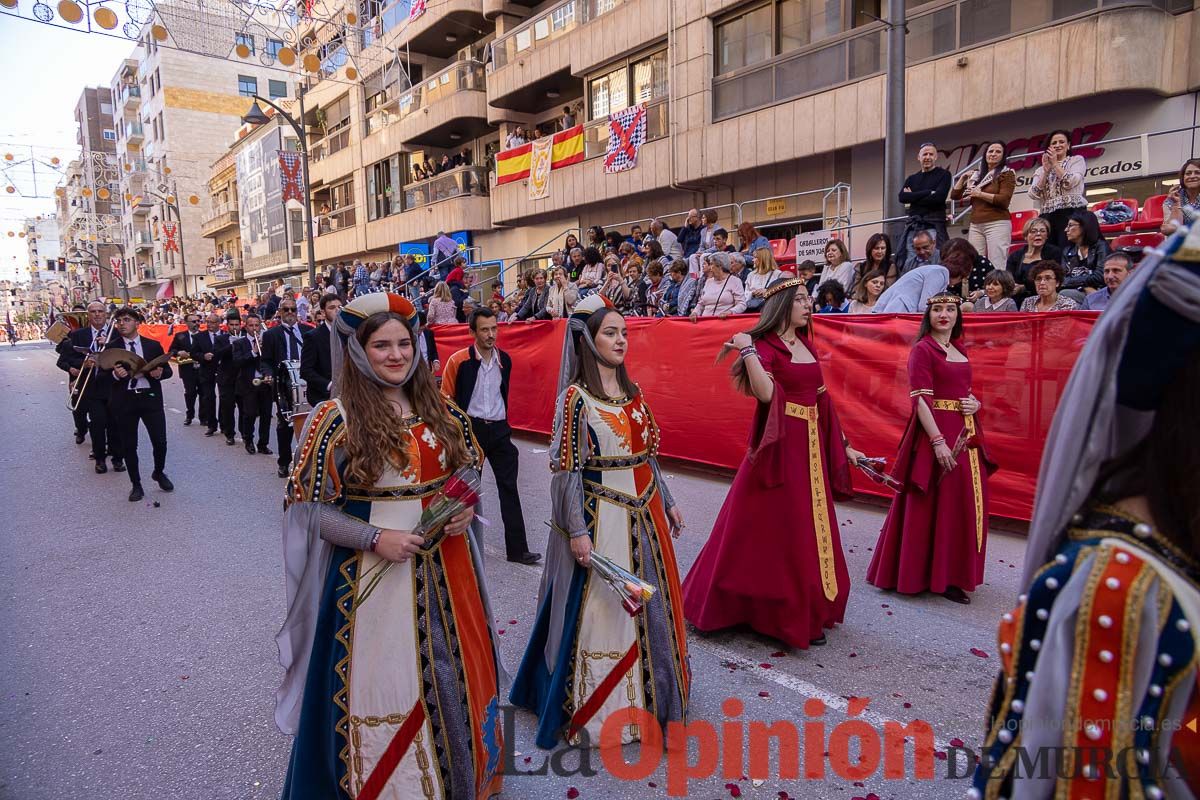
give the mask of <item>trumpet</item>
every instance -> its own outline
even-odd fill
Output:
[[[252,380],[252,385],[256,387],[262,385],[269,385],[273,382],[269,376],[263,377],[257,377]]]
[[[67,404],[68,409],[73,412],[77,410],[92,376],[96,369],[94,358],[95,354],[103,350],[111,339],[112,334],[115,330],[115,313],[106,323],[104,327],[94,336],[83,366],[78,374],[69,384],[69,398]]]

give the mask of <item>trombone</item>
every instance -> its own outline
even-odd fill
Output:
[[[110,341],[115,330],[115,313],[109,317],[105,325],[93,338],[83,365],[79,373],[69,384],[69,397],[67,405],[68,409],[73,412],[77,410],[92,376],[96,369],[94,355],[104,349]]]

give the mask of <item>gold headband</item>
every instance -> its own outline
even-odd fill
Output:
[[[766,288],[763,293],[763,300],[768,299],[777,293],[793,287],[805,285],[805,281],[797,277],[780,280]]]
[[[952,303],[956,305],[961,305],[964,299],[959,295],[953,294],[948,291],[944,291],[934,295],[927,300],[927,307],[936,304]]]

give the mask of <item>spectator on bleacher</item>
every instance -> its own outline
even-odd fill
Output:
[[[576,126],[576,118],[569,105],[562,108],[562,115],[559,119],[560,130],[564,131]]]
[[[641,226],[635,223],[631,228],[630,236],[626,240],[633,245],[636,251],[640,253],[643,243],[645,237]]]
[[[816,263],[810,259],[806,259],[797,265],[797,277],[804,281],[806,289],[810,297],[814,296],[819,280],[816,274]]]
[[[457,310],[449,287],[445,281],[438,281],[427,304],[427,324],[431,325],[440,324],[452,324],[457,322]]]
[[[952,175],[946,168],[935,166],[938,151],[932,143],[923,143],[918,150],[918,159],[921,169],[906,178],[902,189],[899,193],[899,201],[908,206],[904,238],[899,249],[899,262],[904,264],[904,271],[907,271],[913,248],[913,238],[919,231],[930,230],[934,231],[934,245],[939,246],[947,241],[946,222],[946,202],[951,189]]]
[[[1024,298],[1035,294],[1032,275],[1028,272],[1032,265],[1044,260],[1061,261],[1062,250],[1049,241],[1051,230],[1049,222],[1043,217],[1038,216],[1027,221],[1023,227],[1025,245],[1008,256],[1007,269],[1013,276],[1018,288],[1016,299],[1021,302]]]
[[[953,271],[965,272],[967,277],[963,283],[964,299],[973,302],[983,296],[986,276],[995,269],[992,263],[980,254],[978,250],[966,239],[959,237],[949,240],[942,249],[940,263]]]
[[[849,305],[848,313],[855,314],[861,314],[870,313],[886,288],[886,274],[879,269],[872,269],[861,277]]]
[[[574,282],[579,283],[583,280],[583,275],[588,262],[585,260],[583,248],[576,247],[568,252],[567,262],[565,266],[567,270],[569,278]],[[579,288],[584,288],[581,284]]]
[[[625,239],[617,230],[610,230],[605,235],[605,252],[617,251],[622,244],[625,243]]]
[[[710,242],[699,251],[688,259],[689,273],[699,281],[704,273],[703,262],[703,257],[712,252],[734,252],[734,248],[728,243],[729,233],[723,228],[714,226],[710,237]],[[715,218],[715,211],[712,216]]]
[[[638,254],[638,252],[634,245],[628,241],[623,241],[617,249],[615,256],[620,260],[623,267],[629,259]],[[612,254],[611,250],[604,255],[607,261],[607,256]]]
[[[662,305],[664,313],[669,316],[689,316],[694,302],[697,282],[694,276],[690,274],[686,265],[681,261],[672,263],[668,270],[667,286],[664,291]]]
[[[849,259],[849,254],[845,244],[841,239],[832,238],[827,241],[824,250],[826,264],[821,274],[820,283],[823,284],[830,280],[837,280],[842,286],[844,293],[854,286],[855,278],[855,266]]]
[[[1036,294],[1023,300],[1020,310],[1024,312],[1070,311],[1079,309],[1077,303],[1070,298],[1060,294],[1059,289],[1063,286],[1064,275],[1062,266],[1056,262],[1045,260],[1032,266],[1029,270],[1033,280]]]
[[[738,254],[742,260],[744,267],[752,267],[754,254],[760,247],[770,249],[770,243],[767,237],[758,232],[756,228],[749,222],[742,222],[738,227],[739,245]]]
[[[488,307],[496,316],[497,322],[502,323],[508,321],[508,313],[504,301],[493,299],[488,303]]]
[[[929,298],[948,289],[956,293],[961,292],[961,285],[967,274],[967,269],[961,264],[950,265],[928,264],[904,272],[894,284],[886,289],[872,309],[873,313],[923,313]],[[964,310],[970,309],[964,305]]]
[[[910,254],[905,262],[904,267],[900,271],[901,275],[912,269],[940,262],[940,255],[936,245],[934,232],[927,230],[919,230],[910,238]]]
[[[1185,221],[1185,210],[1193,215],[1200,215],[1200,159],[1190,159],[1185,162],[1180,171],[1177,185],[1171,188],[1163,205],[1163,223],[1161,227],[1161,234],[1170,235]]]
[[[1086,210],[1085,187],[1086,165],[1083,157],[1070,153],[1070,132],[1057,129],[1050,134],[1047,149],[1042,153],[1041,164],[1035,172],[1028,194],[1050,225],[1050,242],[1063,249],[1066,245],[1066,226],[1072,214],[1079,210]]]
[[[627,313],[631,307],[632,296],[628,285],[625,279],[620,262],[615,256],[609,256],[605,261],[607,272],[605,280],[600,289],[600,293],[611,301],[615,308],[623,313]],[[637,263],[640,270],[640,258],[635,255],[625,267]]]
[[[629,263],[636,259],[640,265],[655,260],[663,259],[665,255],[662,242],[648,237],[645,244],[644,256],[633,256],[623,261],[623,266],[627,267]]]
[[[974,302],[973,310],[985,312],[1016,312],[1018,308],[1012,297],[1016,290],[1016,285],[1012,276],[1007,270],[995,269],[988,274],[985,279],[984,294]]]
[[[551,263],[548,270],[551,275],[554,269],[560,267],[566,269],[569,273],[574,266],[567,254],[560,250],[556,250],[551,253]]]
[[[840,281],[831,278],[822,282],[818,287],[813,304],[816,313],[847,313],[849,308],[849,302],[846,297],[846,292]]]
[[[467,318],[464,310],[469,299],[469,288],[474,275],[466,272],[466,261],[464,257],[459,256],[454,259],[454,265],[446,277],[446,283],[450,290],[451,295],[454,301],[459,322],[465,322]]]
[[[1104,262],[1103,271],[1103,276],[1105,287],[1086,296],[1082,308],[1086,310],[1103,311],[1107,306],[1112,296],[1134,268],[1133,262],[1128,253],[1118,251],[1109,254]]]
[[[646,276],[637,283],[637,294],[634,300],[634,313],[640,316],[658,317],[662,315],[660,305],[669,280],[664,280],[663,260],[652,260],[646,264]]]
[[[1011,241],[1011,222],[1008,208],[1016,185],[1016,173],[1006,166],[1006,145],[1000,141],[986,142],[982,149],[982,162],[978,168],[962,175],[949,196],[956,201],[967,200],[971,206],[970,223],[967,237],[971,244],[995,264],[1004,263]]]
[[[755,312],[760,310],[765,301],[763,297],[766,287],[776,280],[785,277],[778,266],[769,248],[756,250],[753,269],[747,272],[743,283],[746,296],[746,312]]]
[[[859,263],[855,269],[855,289],[860,286],[865,275],[876,270],[882,272],[885,277],[885,283],[890,286],[898,277],[898,272],[892,257],[890,238],[886,234],[876,233],[868,238],[865,250],[865,256],[863,261]]]
[[[549,289],[545,272],[539,269],[531,271],[528,280],[533,282],[527,290],[521,304],[514,315],[514,319],[528,322],[536,319],[541,320],[550,318],[547,308]]]
[[[663,254],[672,261],[683,258],[683,251],[676,234],[669,229],[660,219],[653,219],[650,224],[650,231],[655,240],[661,247]],[[648,252],[647,255],[649,259],[659,258]]]
[[[1097,290],[1104,285],[1103,264],[1110,252],[1109,244],[1101,235],[1098,219],[1091,210],[1077,210],[1071,216],[1066,226],[1066,235],[1068,242],[1061,259],[1064,271],[1064,288],[1089,292]]]
[[[578,237],[573,233],[568,233],[564,241],[564,246],[563,248],[564,252],[570,253],[575,248],[581,247]]]
[[[746,301],[743,284],[739,278],[731,273],[729,260],[740,258],[740,254],[731,255],[721,252],[715,252],[705,256],[704,260],[707,274],[699,299],[690,316],[693,321],[703,316],[714,316],[722,318],[745,311]]]
[[[579,293],[576,284],[570,281],[564,268],[559,267],[551,271],[552,278],[547,299],[547,308],[550,318],[555,319],[563,318],[571,314],[579,300]]]
[[[699,247],[697,252],[701,253],[706,252],[710,252],[715,249],[713,239],[715,231],[717,230],[718,212],[714,209],[706,209],[701,212],[702,219],[701,238]]]
[[[585,238],[587,245],[595,247],[601,251],[606,245],[606,237],[604,229],[598,225],[594,225],[586,230]]]
[[[682,252],[682,258],[688,258],[700,250],[702,235],[705,229],[698,210],[694,208],[689,210],[684,224],[680,229],[677,235],[677,239]]]

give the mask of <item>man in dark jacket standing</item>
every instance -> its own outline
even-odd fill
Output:
[[[923,143],[919,149],[918,158],[921,167],[919,171],[907,177],[899,194],[899,201],[908,205],[908,219],[906,223],[904,240],[894,262],[902,267],[912,254],[912,238],[919,230],[933,230],[935,238],[935,246],[939,251],[948,240],[946,225],[947,198],[951,190],[952,174],[946,169],[935,165],[938,155],[937,148],[931,143]]]
[[[470,316],[469,325],[474,337],[474,345],[453,354],[446,362],[441,388],[470,418],[473,432],[493,471],[499,493],[502,519],[504,523],[507,559],[511,562],[533,565],[541,559],[541,554],[529,552],[525,526],[517,484],[520,451],[511,441],[511,428],[507,420],[507,407],[512,365],[511,358],[495,346],[498,329],[496,316],[489,308],[479,308]]]
[[[233,309],[226,314],[226,324],[227,332],[217,334],[214,341],[214,360],[217,364],[216,371],[216,380],[219,397],[217,417],[220,429],[229,447],[235,445],[235,432],[239,429],[234,420],[237,415],[237,392],[236,388],[238,367],[233,361],[233,345],[241,336],[241,318],[237,310]]]
[[[211,437],[216,434],[218,427],[218,418],[216,400],[216,385],[219,362],[216,351],[218,338],[220,334],[221,316],[214,311],[206,318],[206,330],[192,336],[191,341],[190,356],[198,366],[199,419],[207,425],[206,436]]]
[[[319,303],[324,321],[305,334],[301,356],[301,376],[306,385],[306,398],[310,406],[315,407],[318,403],[329,399],[332,384],[331,339],[337,315],[341,307],[341,300],[335,292],[322,295]]]
[[[190,356],[194,341],[200,334],[200,319],[197,313],[192,312],[185,315],[186,330],[175,333],[169,348],[171,355],[177,359],[179,374],[184,386],[184,399],[186,411],[185,425],[191,425],[194,418],[199,393],[200,365]],[[199,418],[202,424],[208,424],[202,405]]]

